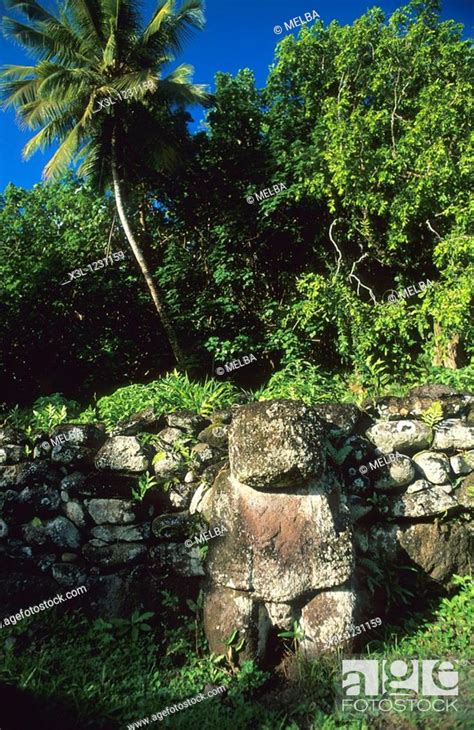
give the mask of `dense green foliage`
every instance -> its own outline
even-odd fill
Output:
[[[213,729],[217,727],[245,730],[252,726],[261,730],[336,730],[366,730],[367,718],[353,721],[333,710],[334,693],[341,680],[341,651],[336,649],[310,664],[298,659],[293,661],[291,702],[286,695],[279,697],[278,683],[246,661],[236,675],[223,657],[208,656],[202,630],[199,602],[188,601],[188,607],[180,605],[175,597],[163,590],[160,623],[150,613],[133,615],[130,620],[90,621],[81,614],[67,613],[61,618],[39,617],[24,620],[11,629],[2,629],[2,637],[17,637],[2,653],[0,681],[15,680],[21,686],[41,693],[52,712],[58,696],[69,697],[77,729],[86,730],[90,727],[111,730],[150,715],[171,704],[196,695],[208,682],[229,687],[225,699],[211,699],[174,715],[171,721],[163,719],[163,727]],[[462,661],[473,657],[468,636],[473,622],[474,588],[471,578],[457,578],[458,590],[424,615],[413,615],[398,626],[386,626],[383,633],[371,640],[365,653],[372,658],[399,659],[440,657]],[[424,719],[406,718],[404,728],[441,728],[446,720],[434,714],[423,713]],[[467,716],[461,711],[451,728],[466,727]],[[462,678],[461,697],[466,703],[472,688]]]
[[[473,111],[471,43],[461,40],[461,27],[451,21],[440,22],[434,1],[410,3],[387,20],[379,9],[369,11],[350,26],[316,24],[280,41],[265,89],[257,91],[251,70],[242,70],[234,77],[219,72],[206,131],[190,136],[185,131],[183,110],[177,111],[175,122],[181,150],[180,164],[171,174],[151,164],[142,168],[142,181],[129,193],[132,225],[145,225],[147,255],[190,364],[197,374],[210,377],[215,359],[225,361],[254,351],[266,367],[246,369],[247,385],[261,385],[271,370],[305,361],[338,379],[350,377],[362,384],[370,375],[370,363],[379,363],[392,381],[401,384],[432,378],[430,367],[455,369],[469,364],[472,357],[472,298],[474,283],[472,220],[472,142],[468,133]],[[164,332],[153,314],[135,266],[130,260],[62,287],[68,271],[128,245],[113,219],[110,199],[96,196],[87,185],[70,178],[64,185],[39,184],[28,192],[10,186],[0,201],[0,275],[5,284],[0,295],[0,310],[3,332],[2,377],[9,403],[58,390],[81,400],[121,385],[155,377],[172,363]],[[434,283],[418,293],[388,304],[385,294],[429,280]],[[245,197],[280,181],[288,189],[251,206]]]

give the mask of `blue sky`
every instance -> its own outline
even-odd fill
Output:
[[[325,24],[337,19],[341,24],[350,23],[373,5],[378,5],[388,14],[401,5],[406,4],[401,0],[340,0],[336,2],[332,0],[206,0],[206,27],[204,31],[195,35],[185,48],[182,56],[177,61],[191,63],[195,68],[194,81],[213,85],[214,74],[219,70],[235,74],[240,68],[249,67],[254,71],[258,85],[264,85],[277,41],[288,33],[285,29],[279,37],[273,29],[294,17],[316,10]],[[51,153],[37,153],[27,163],[21,159],[21,149],[33,133],[19,130],[13,111],[0,112],[0,137],[2,141],[2,150],[0,158],[0,191],[10,181],[20,186],[30,187],[41,179],[41,171]],[[466,35],[472,35],[474,19],[474,0],[444,0],[442,18],[452,18],[466,25]],[[22,50],[2,37],[0,41],[0,63],[30,64],[31,60]],[[152,0],[142,0],[144,18],[148,18],[155,4]],[[42,3],[50,9],[55,4],[47,0]]]

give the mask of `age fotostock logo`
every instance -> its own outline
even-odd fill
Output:
[[[342,686],[343,692],[342,711],[366,712],[371,709],[383,712],[425,711],[445,712],[450,710],[458,711],[454,697],[458,696],[459,674],[452,661],[440,660],[383,660],[351,659],[342,661]]]

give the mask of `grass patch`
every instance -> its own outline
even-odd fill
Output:
[[[149,632],[124,632],[124,624],[110,625],[103,621],[91,621],[78,612],[28,619],[1,633],[3,647],[0,682],[22,687],[40,698],[49,712],[60,718],[61,730],[114,730],[158,712],[169,705],[196,696],[208,684],[228,686],[225,698],[213,698],[181,711],[150,727],[202,729],[320,730],[382,728],[460,728],[468,726],[468,718],[460,712],[457,716],[403,716],[403,725],[397,725],[398,717],[351,719],[334,711],[334,691],[341,681],[340,667],[342,656],[340,651],[329,653],[310,663],[295,657],[285,678],[260,671],[247,661],[237,673],[224,660],[208,654],[201,626],[196,634],[196,617],[179,608],[177,599],[165,593],[159,623],[151,617]],[[473,653],[469,642],[474,621],[474,586],[471,578],[456,578],[457,593],[439,602],[429,621],[421,615],[411,616],[399,627],[387,627],[383,639],[370,642],[364,653],[371,658],[400,659],[415,658],[470,659]],[[60,705],[66,698],[68,709],[62,717]],[[460,695],[467,702],[468,694]]]

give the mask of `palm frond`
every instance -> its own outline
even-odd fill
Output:
[[[43,176],[48,179],[60,177],[66,172],[74,157],[78,152],[83,136],[83,125],[81,119],[69,133],[46,165],[43,171]]]
[[[105,69],[110,66],[112,66],[116,58],[117,50],[117,38],[115,30],[113,27],[111,27],[109,36],[104,50],[103,57],[103,68]]]
[[[105,40],[102,28],[102,24],[100,0],[73,0],[75,1],[67,5],[74,25],[80,32],[81,37],[90,38],[101,46],[103,46]]]
[[[172,16],[175,4],[174,0],[163,0],[159,2],[151,19],[144,31],[142,35],[141,42],[145,45],[151,37],[160,31],[165,21],[170,19]]]
[[[202,8],[202,0],[187,0],[181,7],[178,13],[170,18],[166,24],[164,30],[167,46],[177,53],[181,52],[184,44],[192,35],[193,31],[200,30],[204,27],[205,20]]]
[[[211,100],[207,85],[195,84],[191,83],[194,68],[188,64],[181,64],[166,77],[159,82],[158,89],[159,96],[171,102],[208,105]]]
[[[19,109],[25,104],[31,103],[37,97],[37,90],[40,80],[38,79],[22,79],[18,80],[4,81],[0,82],[0,96],[3,100],[3,107],[6,109],[11,107]]]
[[[26,16],[29,20],[44,21],[51,19],[52,17],[49,13],[34,0],[4,0],[5,8],[9,10],[10,9],[16,10]]]
[[[43,151],[46,147],[54,142],[58,137],[62,137],[67,131],[63,123],[53,120],[47,124],[32,138],[28,142],[24,147],[22,151],[22,155],[25,160],[29,159],[35,152],[39,150]]]

